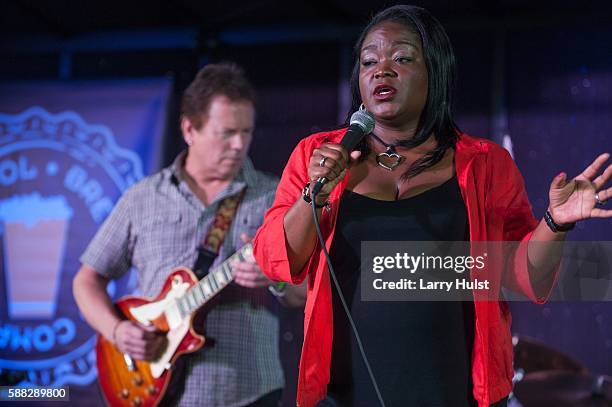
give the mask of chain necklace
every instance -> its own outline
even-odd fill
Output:
[[[389,171],[393,171],[405,158],[405,157],[397,153],[396,148],[401,145],[399,143],[393,144],[389,144],[384,141],[373,133],[369,133],[373,138],[381,144],[386,147],[386,151],[382,153],[377,154],[376,159],[377,164],[383,168]]]

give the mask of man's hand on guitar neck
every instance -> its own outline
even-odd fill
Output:
[[[257,288],[266,287],[272,283],[263,273],[253,257],[251,255],[250,258],[243,262],[238,262],[238,261],[231,263],[232,270],[234,275],[234,282],[241,286],[249,288]],[[245,244],[253,239],[244,233],[240,236]]]
[[[132,357],[139,360],[154,360],[161,352],[165,345],[166,339],[165,335],[156,330],[154,326],[143,326],[128,320],[123,320],[118,322],[113,332],[113,341],[115,345],[121,352],[126,353]]]
[[[234,282],[239,285],[249,288],[260,288],[267,287],[274,283],[264,274],[252,255],[244,262],[235,262],[231,264],[232,270],[234,274]],[[306,301],[306,286],[307,280],[302,285],[287,285],[284,296],[278,298],[279,302],[286,307],[303,307]],[[253,238],[243,233],[241,238],[245,244],[251,241]]]

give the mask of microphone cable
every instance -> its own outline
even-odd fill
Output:
[[[386,407],[374,375],[367,357],[359,334],[345,299],[333,268],[330,256],[327,250],[324,238],[321,232],[315,204],[316,193],[311,190],[311,205],[315,229],[328,265],[329,271],[347,317],[350,325],[355,336],[360,353],[363,360],[377,396],[380,403],[381,407]]]

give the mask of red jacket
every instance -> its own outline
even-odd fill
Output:
[[[277,190],[276,198],[254,240],[255,257],[265,274],[274,280],[299,284],[308,276],[307,302],[305,307],[304,338],[298,381],[297,406],[311,407],[326,396],[326,388],[329,384],[333,327],[331,284],[323,252],[319,247],[299,275],[291,276],[285,243],[283,220],[286,213],[301,195],[303,187],[308,180],[307,169],[313,150],[325,141],[339,143],[346,129],[315,134],[300,141],[288,161]],[[475,138],[462,134],[456,145],[455,162],[457,178],[467,211],[471,241],[522,241],[518,248],[504,259],[489,259],[489,284],[498,291],[502,284],[522,293],[534,302],[543,303],[546,297],[536,297],[528,275],[526,245],[537,223],[531,211],[521,174],[507,151],[489,140]],[[473,394],[480,406],[486,406],[507,396],[512,388],[513,369],[512,364],[511,317],[507,303],[503,301],[481,301],[475,300],[475,336],[472,355]],[[320,220],[321,228],[328,250],[331,245],[341,197],[348,179],[348,174],[330,194],[330,211],[324,210]],[[510,262],[510,271],[501,275],[501,268],[504,261]],[[547,286],[549,293],[554,277]]]

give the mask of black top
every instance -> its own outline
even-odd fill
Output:
[[[456,181],[456,176],[443,184],[414,197],[395,201],[380,201],[346,190],[342,196],[336,229],[330,252],[333,264],[342,290],[349,306],[386,406],[420,406],[461,407],[475,405],[472,395],[470,360],[474,329],[473,302],[415,302],[361,301],[360,260],[361,241],[464,241],[469,235],[466,210]],[[332,288],[334,335],[332,351],[331,380],[328,391],[342,406],[378,406],[378,400],[335,288]]]

